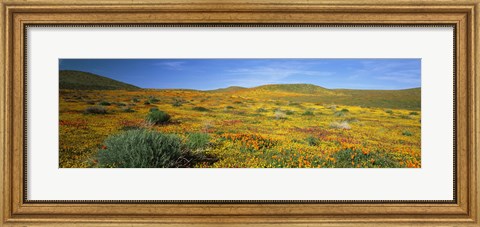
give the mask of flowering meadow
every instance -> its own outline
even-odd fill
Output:
[[[220,168],[421,168],[421,112],[419,106],[412,106],[408,103],[401,103],[402,95],[390,100],[387,95],[382,102],[360,105],[357,96],[342,96],[340,92],[323,95],[331,99],[314,96],[305,92],[272,89],[230,89],[214,91],[141,89],[137,90],[60,90],[59,141],[59,167],[64,168],[104,167],[99,165],[99,154],[108,149],[113,140],[110,136],[124,133],[133,130],[147,130],[172,135],[182,142],[177,146],[186,147],[195,155],[203,157],[194,162],[184,158],[180,167]],[[156,122],[152,120],[154,117],[164,119]],[[114,163],[106,167],[118,167]],[[399,105],[391,104],[398,101]]]

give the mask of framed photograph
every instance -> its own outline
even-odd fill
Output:
[[[2,23],[1,120],[3,146],[1,160],[2,205],[1,220],[4,225],[44,225],[77,223],[81,225],[210,225],[214,224],[259,225],[385,224],[478,225],[478,109],[479,1],[423,1],[419,4],[402,1],[353,1],[333,3],[326,1],[244,1],[226,2],[204,1],[66,1],[61,3],[51,0],[30,2],[12,0],[1,3]]]

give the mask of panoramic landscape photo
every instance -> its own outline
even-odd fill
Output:
[[[59,168],[421,168],[421,59],[59,59]]]

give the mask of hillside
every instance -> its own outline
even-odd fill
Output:
[[[263,85],[251,89],[273,91],[288,92],[306,94],[314,94],[329,93],[330,90],[317,85],[309,84],[271,84],[267,85]]]
[[[353,105],[356,106],[368,107],[387,108],[395,108],[415,110],[421,110],[421,88],[411,88],[413,89],[395,90],[362,90],[340,89],[328,90],[334,93],[331,95],[322,95],[318,94],[299,96],[288,96],[281,99],[298,102],[311,102],[321,104]]]
[[[59,75],[59,85],[60,89],[86,90],[137,90],[141,88],[125,83],[102,76],[91,73],[79,71],[69,70],[60,70]]]
[[[247,89],[247,88],[239,86],[230,86],[226,88],[222,88],[213,90],[209,90],[209,92],[233,92],[245,89]]]
[[[321,104],[351,105],[367,107],[388,108],[398,108],[416,110],[421,109],[421,89],[417,88],[398,90],[365,90],[343,89],[329,89],[319,86],[311,84],[273,84],[271,85],[264,85],[256,87],[236,90],[235,93],[247,97],[256,97],[267,98],[277,100],[285,100],[295,102],[307,102]]]

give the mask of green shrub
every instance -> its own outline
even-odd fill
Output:
[[[302,115],[307,116],[313,116],[314,114],[314,112],[310,110],[306,110]]]
[[[204,107],[201,107],[198,106],[191,108],[196,111],[205,112],[210,111],[210,110]]]
[[[293,115],[294,113],[294,111],[290,110],[286,110],[285,113],[287,115]]]
[[[385,112],[389,114],[393,114],[393,110],[389,109],[385,110]]]
[[[145,119],[145,121],[149,124],[157,125],[166,123],[170,121],[171,117],[170,115],[162,111],[158,110],[157,111],[153,111],[149,112]]]
[[[85,109],[84,113],[89,114],[106,114],[107,112],[106,108],[102,106],[90,106]]]
[[[133,168],[166,168],[177,167],[179,160],[182,155],[182,144],[181,139],[177,136],[153,131],[141,130],[129,130],[118,134],[110,136],[104,141],[104,144],[98,153],[98,163],[100,167]]]
[[[151,104],[148,100],[143,103],[146,105],[150,105]]]
[[[240,101],[234,101],[233,104],[242,104],[242,102]]]
[[[338,111],[334,113],[334,116],[337,117],[342,117],[346,115],[345,112],[341,111]]]
[[[411,136],[414,134],[412,132],[408,131],[404,131],[403,130],[402,135],[407,136]]]
[[[153,96],[150,96],[148,100],[148,102],[154,104],[154,103],[158,103],[160,100]]]
[[[110,106],[111,104],[111,103],[106,101],[102,101],[98,104],[104,106]]]
[[[149,109],[149,112],[159,111],[160,110],[156,107],[153,107]]]
[[[209,143],[210,139],[210,137],[208,134],[204,133],[192,133],[188,135],[186,142],[187,147],[191,149],[192,150],[196,150],[205,148]]]
[[[319,144],[320,142],[321,141],[317,138],[312,136],[308,136],[305,140],[310,146],[315,146]]]
[[[118,106],[126,106],[126,104],[121,102],[114,103]]]
[[[177,107],[182,106],[183,105],[183,101],[180,99],[174,99],[172,105],[172,106]]]
[[[340,111],[343,112],[349,112],[349,110],[345,108],[344,108]]]
[[[122,112],[131,113],[131,112],[135,112],[135,110],[129,107],[125,108],[122,108]]]
[[[409,115],[419,115],[419,113],[417,112],[410,112]]]
[[[257,108],[257,112],[267,112],[267,110],[263,108],[259,108],[258,110]]]
[[[332,156],[337,163],[330,163],[325,167],[344,168],[356,168],[357,163],[364,167],[371,168],[395,168],[406,167],[399,164],[401,160],[396,160],[394,154],[387,152],[374,152],[364,153],[360,150],[345,149],[335,152]]]
[[[132,101],[133,102],[137,103],[137,102],[141,101],[137,98],[133,98]]]
[[[234,109],[234,107],[232,106],[227,106],[224,108],[228,110],[229,109]]]

